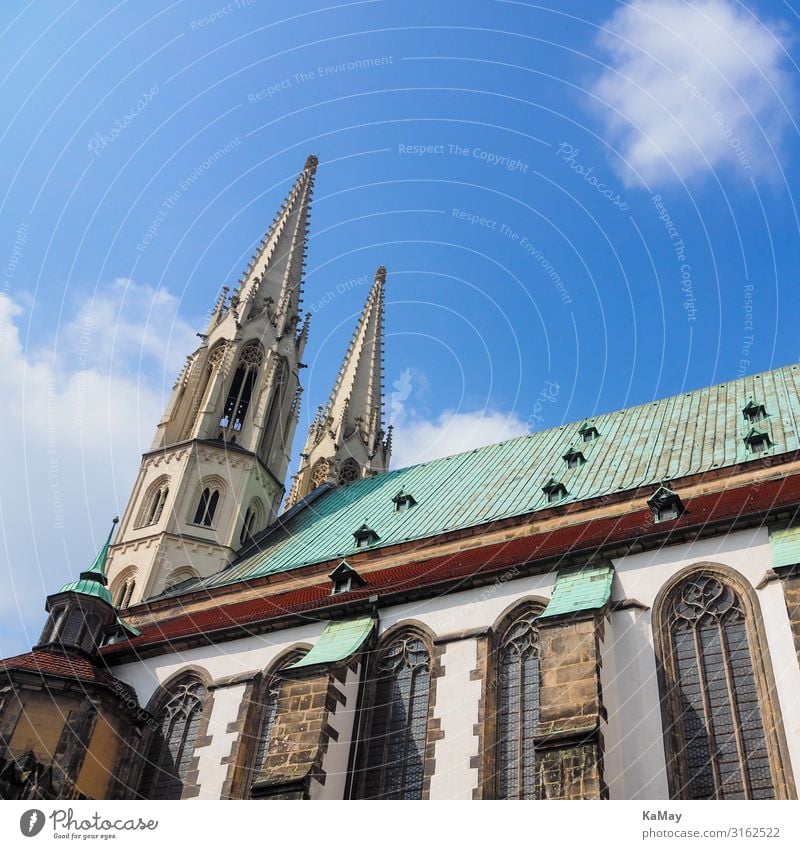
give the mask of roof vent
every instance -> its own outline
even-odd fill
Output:
[[[648,501],[648,505],[652,511],[656,522],[662,522],[674,520],[680,517],[685,509],[681,500],[677,494],[662,484]]]
[[[403,490],[401,490],[391,499],[395,506],[395,512],[402,512],[418,504],[411,494],[403,492]]]
[[[757,428],[753,427],[744,437],[744,441],[751,454],[760,454],[766,452],[772,445],[772,441],[767,433]]]
[[[377,533],[365,523],[356,531],[353,534],[355,540],[356,548],[365,548],[371,546],[380,539]]]
[[[574,469],[584,464],[586,460],[582,452],[574,448],[571,448],[562,456],[567,465],[567,469]]]
[[[586,443],[592,442],[600,436],[599,432],[595,426],[587,422],[583,425],[581,427],[578,432],[583,442]]]
[[[339,564],[330,574],[329,577],[333,583],[331,595],[336,595],[346,593],[358,587],[363,586],[366,582],[350,565],[346,560],[342,560]]]
[[[568,493],[567,489],[562,483],[551,477],[549,481],[541,488],[547,497],[548,503],[553,503],[562,500]]]
[[[767,414],[765,406],[763,404],[757,403],[751,398],[746,405],[742,409],[742,413],[745,420],[751,423],[757,423],[767,418]]]

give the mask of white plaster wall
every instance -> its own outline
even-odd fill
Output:
[[[299,643],[313,643],[321,635],[326,623],[318,622],[274,633],[253,636],[212,646],[204,646],[181,652],[154,657],[114,667],[114,674],[135,688],[141,705],[146,706],[157,687],[176,674],[190,667],[195,667],[205,672],[211,680],[247,673],[261,671],[272,664],[279,654]]]
[[[469,800],[478,783],[478,768],[470,766],[470,759],[479,754],[479,739],[474,733],[474,727],[478,721],[479,702],[483,687],[481,680],[470,680],[470,673],[476,668],[478,659],[478,643],[474,638],[447,644],[442,659],[444,666],[444,676],[436,680],[436,702],[434,708],[434,717],[439,718],[444,737],[435,744],[436,771],[431,781],[430,799],[454,799]]]
[[[604,704],[608,712],[608,722],[605,735],[604,774],[611,799],[667,799],[669,794],[667,782],[658,686],[656,681],[650,615],[649,611],[626,610],[611,613],[611,621],[606,623],[606,636],[601,649],[602,664],[601,677]]]
[[[316,790],[312,797],[323,799],[340,800],[344,798],[349,760],[352,743],[360,677],[362,668],[360,663],[356,670],[348,670],[343,687],[339,686],[346,700],[344,704],[337,704],[335,713],[329,714],[328,724],[338,733],[338,740],[330,741],[322,763],[326,778],[324,787],[314,782]]]
[[[547,599],[551,596],[555,575],[551,573],[495,582],[484,587],[404,604],[381,611],[380,634],[402,621],[414,620],[426,626],[437,636],[470,629],[491,626],[510,606],[529,596]],[[509,577],[513,579],[513,574],[509,572]]]
[[[609,717],[606,741],[605,776],[611,799],[668,798],[666,768],[650,610],[644,611],[627,610],[613,613],[603,646],[601,679],[605,704]],[[635,599],[651,609],[660,588],[682,569],[702,561],[711,561],[734,569],[755,588],[772,564],[767,528],[756,528],[625,557],[615,561],[614,600]],[[777,582],[755,591],[760,605],[775,676],[778,699],[782,711],[792,766],[796,776],[800,775],[800,674],[781,586]]]
[[[213,739],[208,746],[197,748],[194,753],[200,758],[198,766],[200,791],[199,799],[219,799],[222,795],[223,785],[227,775],[228,764],[221,764],[222,759],[230,755],[232,746],[239,732],[227,732],[228,725],[237,721],[240,706],[245,693],[245,683],[213,690],[213,703],[207,733]]]

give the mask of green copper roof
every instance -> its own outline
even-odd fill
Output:
[[[349,657],[359,649],[373,629],[375,622],[372,617],[367,616],[345,621],[336,621],[328,623],[319,639],[309,652],[300,660],[285,669],[293,670],[341,661]]]
[[[546,608],[538,618],[544,619],[567,614],[599,609],[605,605],[610,597],[614,571],[611,565],[562,571],[558,573],[551,598]]]
[[[778,568],[800,564],[800,527],[779,531],[775,531],[770,534],[769,540],[772,551],[773,568]]]
[[[764,457],[800,449],[800,366],[794,365],[565,425],[449,457],[393,471],[323,492],[311,503],[292,512],[283,525],[257,540],[260,551],[237,560],[231,567],[194,585],[215,587],[354,554],[356,550],[353,534],[365,522],[380,536],[369,551],[509,517],[523,515],[640,487],[658,485],[679,477],[748,462],[763,463]],[[754,456],[742,438],[752,427],[741,411],[750,398],[765,406],[769,416],[757,424],[767,432],[773,445]],[[552,477],[564,484],[568,495],[553,505],[541,488]],[[562,456],[569,447],[578,445],[587,462],[569,470]],[[401,489],[416,500],[413,509],[397,511],[392,500]],[[597,429],[600,437],[584,443],[579,432],[589,426]]]
[[[65,584],[59,592],[73,592],[102,599],[113,606],[112,598],[107,586],[108,581],[105,572],[105,568],[112,535],[115,527],[119,520],[115,518],[112,523],[112,527],[104,544],[90,567],[81,573],[78,580]]]
[[[80,594],[99,598],[112,605],[112,598],[108,588],[95,580],[85,579],[80,579],[64,585],[59,592],[75,592]]]

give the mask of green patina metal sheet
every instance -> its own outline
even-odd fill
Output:
[[[133,636],[141,636],[141,631],[131,624],[127,622],[118,616],[117,617],[117,624],[123,628],[127,632]]]
[[[95,580],[89,579],[82,579],[69,583],[63,586],[60,592],[73,592],[102,599],[111,605],[112,603],[112,598],[110,593],[106,586]]]
[[[800,527],[771,533],[769,539],[772,551],[773,567],[778,568],[800,564]]]
[[[112,606],[112,598],[107,586],[107,579],[105,573],[105,569],[112,533],[119,519],[114,519],[111,530],[104,544],[90,567],[80,574],[79,580],[70,582],[62,587],[60,592],[73,592],[102,599]]]
[[[584,611],[600,609],[607,603],[610,597],[614,571],[611,565],[600,566],[559,572],[556,580],[551,599],[544,611],[538,618],[542,619]]]
[[[286,668],[292,670],[341,661],[349,657],[358,650],[370,634],[376,621],[371,617],[367,616],[345,621],[329,622],[319,639],[309,652],[300,660]]]
[[[763,463],[764,456],[800,450],[800,365],[790,366],[531,434],[483,448],[382,474],[324,492],[310,505],[288,516],[283,526],[258,540],[260,550],[234,562],[230,567],[183,590],[226,585],[329,560],[343,558],[356,552],[353,532],[366,522],[381,537],[369,550],[552,508],[541,488],[551,476],[563,483],[568,493],[558,506],[650,485],[654,491],[664,481],[747,462]],[[768,433],[772,444],[767,452],[752,455],[742,438],[752,426],[741,413],[750,398],[765,406],[769,416],[758,425]],[[568,447],[578,445],[587,461],[570,470],[563,458]],[[398,513],[392,500],[402,488],[417,504]],[[598,438],[584,444],[579,431],[586,426],[597,427]]]

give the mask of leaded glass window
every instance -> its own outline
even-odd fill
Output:
[[[534,737],[539,716],[540,702],[540,669],[538,636],[535,624],[536,610],[529,610],[513,621],[501,638],[498,649],[497,666],[497,683],[498,701],[496,759],[497,781],[497,797],[503,799],[535,799],[535,754]]]
[[[261,725],[259,736],[257,740],[252,772],[252,781],[256,782],[261,774],[265,761],[277,714],[278,702],[280,687],[280,681],[276,676],[272,676],[263,691],[260,708],[262,712]]]
[[[363,779],[363,797],[377,799],[422,799],[430,691],[431,661],[429,649],[422,637],[414,633],[406,633],[397,637],[379,652],[375,671],[374,696],[370,725],[365,741],[366,761]]]
[[[174,686],[167,700],[156,714],[157,725],[148,751],[140,785],[140,795],[148,799],[180,799],[194,750],[203,711],[206,689],[203,683],[195,679],[188,679]]]
[[[669,656],[666,667],[672,737],[675,742],[677,797],[691,799],[757,799],[774,798],[775,792],[744,607],[736,591],[717,576],[700,572],[684,580],[671,591],[666,601]]]

